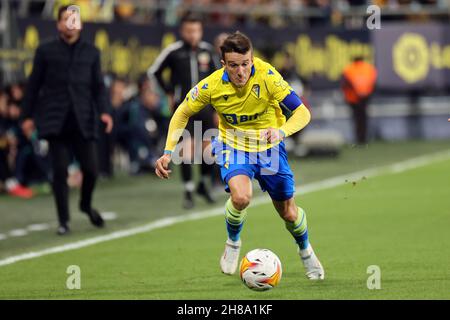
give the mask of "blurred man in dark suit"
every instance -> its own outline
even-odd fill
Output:
[[[92,224],[100,228],[105,224],[98,211],[91,206],[92,196],[96,182],[98,169],[96,149],[96,142],[99,119],[106,125],[106,132],[110,132],[113,124],[112,119],[108,112],[107,96],[101,72],[100,53],[94,46],[80,39],[81,27],[79,12],[70,10],[69,6],[62,6],[58,12],[57,29],[60,35],[57,39],[41,44],[37,49],[34,57],[33,70],[30,76],[23,103],[22,122],[22,128],[26,136],[35,129],[35,123],[40,138],[48,139],[50,148],[50,156],[53,168],[52,188],[56,204],[59,222],[58,234],[62,235],[68,233],[69,211],[68,198],[67,169],[71,159],[71,151],[79,163],[82,171],[83,177],[79,207],[81,211],[87,214]]]

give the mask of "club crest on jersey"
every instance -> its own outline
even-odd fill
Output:
[[[197,96],[198,98],[199,91],[197,86],[195,86],[192,90],[191,92],[191,96],[192,100],[196,100]]]
[[[259,84],[255,84],[255,86],[254,84],[252,88],[252,92],[259,100],[260,96],[260,88]]]

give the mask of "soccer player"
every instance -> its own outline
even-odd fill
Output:
[[[156,173],[160,178],[167,179],[171,171],[168,166],[172,159],[172,155],[183,129],[191,116],[209,104],[215,108],[220,117],[219,128],[220,135],[213,145],[213,151],[221,168],[221,175],[231,196],[225,204],[225,216],[228,235],[224,252],[220,260],[221,271],[226,274],[233,274],[237,269],[241,244],[240,235],[252,196],[251,178],[257,179],[262,189],[268,192],[277,211],[298,245],[298,252],[305,268],[307,278],[312,280],[324,279],[324,270],[308,240],[307,221],[305,211],[296,205],[293,197],[295,189],[293,174],[288,163],[283,139],[304,128],[310,122],[310,113],[297,95],[277,71],[269,64],[253,56],[251,40],[239,31],[225,39],[221,47],[223,68],[201,81],[189,92],[171,119],[164,155],[156,163]],[[293,114],[288,120],[283,116],[280,103],[291,110]]]

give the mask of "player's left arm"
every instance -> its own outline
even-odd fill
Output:
[[[301,130],[308,125],[311,119],[311,115],[309,110],[303,103],[296,93],[293,91],[282,100],[283,105],[293,112],[291,116],[279,129],[283,137],[287,137]]]
[[[291,116],[279,129],[269,128],[265,133],[268,143],[273,143],[278,140],[282,140],[287,137],[303,129],[310,121],[311,115],[307,107],[303,103],[299,96],[295,92],[292,88],[274,68],[270,70],[269,75],[266,82],[267,86],[271,92],[272,97],[280,104],[282,104],[292,112]]]

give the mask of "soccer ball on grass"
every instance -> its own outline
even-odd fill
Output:
[[[254,249],[246,254],[241,261],[240,266],[240,275],[241,279],[246,286],[252,290],[261,291],[272,289],[273,287],[277,286],[280,281],[282,274],[282,267],[279,258],[271,251],[267,249]]]

